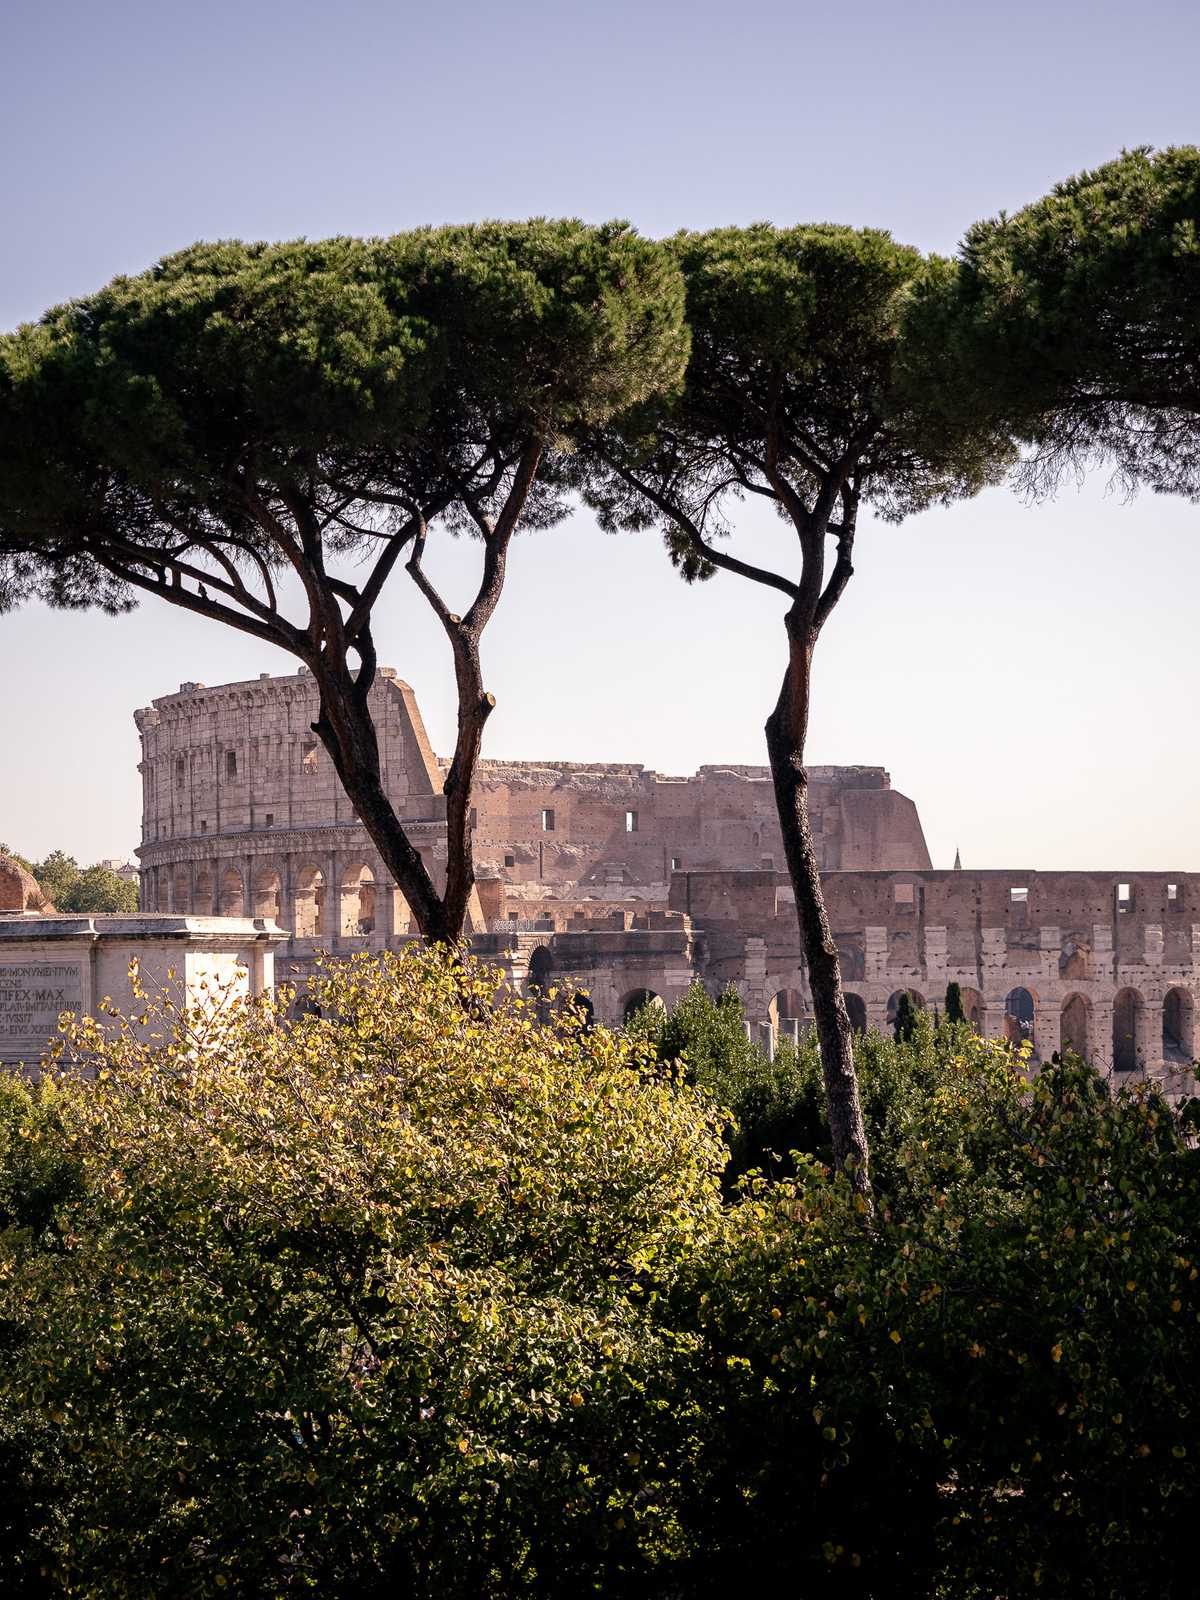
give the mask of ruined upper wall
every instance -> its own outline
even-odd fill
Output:
[[[474,845],[478,869],[514,885],[665,885],[672,871],[700,868],[782,869],[784,854],[769,771],[762,766],[709,764],[690,777],[666,776],[636,764],[485,760],[479,766],[474,799]],[[302,670],[293,676],[260,678],[211,688],[190,683],[135,714],[143,746],[143,843],[352,821],[353,810],[312,727],[319,703],[312,677]],[[929,857],[914,803],[894,791],[882,767],[810,767],[810,811],[821,868],[927,868]],[[384,668],[370,691],[386,791],[402,817],[430,819],[444,814],[442,786],[448,763],[433,756],[411,688]]]
[[[664,884],[673,871],[699,869],[782,869],[785,860],[773,789],[766,767],[706,765],[691,777],[667,776],[638,765],[485,761],[475,787],[476,857],[482,870],[495,872],[511,883]],[[880,768],[810,768],[810,814],[821,869],[928,868],[929,856],[914,802],[892,790],[887,772]]]
[[[353,820],[354,813],[330,760],[312,729],[319,708],[317,688],[305,669],[292,676],[260,678],[211,688],[186,682],[176,694],[160,697],[134,715],[142,740],[143,842]],[[370,703],[378,732],[384,784],[402,816],[429,818],[444,810],[440,776],[411,687],[383,668],[371,688]]]
[[[1034,952],[1053,946],[1062,957],[1064,974],[1073,962],[1085,970],[1095,957],[1140,963],[1149,951],[1171,966],[1192,962],[1193,926],[1200,926],[1200,873],[1164,872],[907,871],[830,873],[821,879],[831,928],[844,956],[844,976],[849,980],[864,954],[867,929],[885,935],[889,961],[918,967],[927,959],[930,929],[949,963],[968,968],[979,964],[988,937],[1001,938],[1005,950]],[[785,874],[760,871],[679,872],[671,880],[669,904],[717,939],[761,936],[782,955],[799,960],[799,938],[792,890]]]

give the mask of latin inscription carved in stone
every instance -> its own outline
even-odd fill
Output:
[[[0,963],[0,1059],[34,1059],[56,1031],[60,1015],[65,1011],[80,1013],[82,1006],[82,972],[79,962],[26,961],[19,963]]]

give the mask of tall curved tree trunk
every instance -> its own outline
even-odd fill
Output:
[[[807,775],[804,764],[812,654],[817,634],[791,611],[788,616],[789,662],[778,700],[766,724],[765,731],[776,802],[811,989],[835,1164],[847,1172],[855,1191],[870,1201],[869,1152],[854,1063],[853,1034],[842,991],[839,956],[826,910],[810,822]]]

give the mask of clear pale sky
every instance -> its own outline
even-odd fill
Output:
[[[950,252],[971,220],[1035,199],[1054,181],[1136,144],[1200,143],[1200,9],[1190,0],[1016,2],[1004,7],[866,0],[854,7],[786,0],[476,5],[145,0],[106,5],[8,0],[3,23],[0,328],[200,238],[385,233],[428,222],[550,214],[629,218],[648,234],[730,222],[827,220],[882,226],[921,248]],[[860,532],[856,576],[819,646],[810,760],[882,764],[919,806],[935,864],[998,867],[1200,870],[1200,748],[1194,699],[1200,664],[1200,507],[1162,498],[1107,495],[1102,477],[1033,508],[1000,489],[963,506]],[[675,774],[708,762],[764,762],[762,728],[783,664],[777,600],[729,575],[690,590],[675,577],[654,535],[606,539],[583,512],[552,532],[520,539],[502,605],[485,638],[485,668],[498,701],[485,754],[634,761]],[[123,620],[26,610],[0,619],[0,840],[35,858],[60,845],[84,860],[126,853],[138,842],[140,794],[133,709],[193,678],[212,684],[290,668],[287,657],[150,600]],[[378,621],[380,656],[416,687],[435,747],[447,749],[454,721],[448,655],[419,598],[397,581]],[[744,550],[765,555],[785,537],[773,518],[747,517]],[[465,582],[476,553],[467,544],[442,554],[445,582]]]

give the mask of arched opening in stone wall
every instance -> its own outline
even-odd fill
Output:
[[[959,987],[964,1019],[977,1033],[981,1030],[984,1007],[983,996],[979,990],[969,987]]]
[[[858,940],[838,937],[836,941],[838,949],[841,978],[843,983],[863,982],[865,978],[865,951],[862,943]]]
[[[398,887],[393,887],[392,894],[393,920],[392,924],[393,932],[398,935],[404,935],[418,931],[412,917],[411,909],[403,893]]]
[[[245,915],[245,895],[242,875],[236,868],[228,867],[222,873],[220,884],[220,912],[222,916],[240,917]]]
[[[786,1019],[805,1020],[808,1014],[802,993],[798,988],[782,988],[774,995],[768,1006],[768,1017],[773,1027],[778,1028],[781,1021]]]
[[[919,1010],[925,1009],[926,1002],[924,996],[914,989],[899,989],[891,994],[887,1002],[886,1021],[889,1028],[894,1024],[901,996],[907,992],[914,1007]]]
[[[528,961],[526,991],[528,998],[534,1002],[538,1019],[543,1022],[549,1020],[553,962],[551,953],[547,946],[539,945],[532,950]]]
[[[1090,1010],[1088,1002],[1084,996],[1076,993],[1069,996],[1062,1006],[1061,1017],[1061,1050],[1072,1052],[1084,1060],[1088,1059],[1090,1044]]]
[[[311,865],[300,868],[295,880],[293,930],[296,939],[318,939],[322,937],[325,926],[325,909],[326,889],[324,875],[320,869]]]
[[[1163,1060],[1179,1064],[1190,1064],[1195,1058],[1194,1027],[1194,1004],[1192,995],[1185,989],[1174,987],[1168,991],[1164,998],[1163,1009]]]
[[[1123,988],[1116,996],[1113,1003],[1112,1063],[1114,1071],[1129,1072],[1136,1070],[1139,1065],[1139,1036],[1142,1017],[1143,1001],[1139,992],[1131,988]]]
[[[1035,1032],[1036,1009],[1033,994],[1026,988],[1018,985],[1007,994],[1005,1002],[1004,1031],[1009,1042],[1015,1044],[1027,1043],[1032,1046],[1036,1043]]]
[[[197,870],[194,881],[194,910],[198,915],[212,915],[214,910],[213,887],[213,878],[209,869],[205,867]]]
[[[851,1027],[855,1034],[862,1035],[866,1033],[868,1022],[866,1004],[861,996],[851,991],[844,991],[844,1000]]]
[[[375,925],[376,886],[372,869],[364,863],[355,863],[348,867],[343,876],[340,898],[340,934],[344,937],[367,936],[373,932]]]
[[[664,1002],[657,993],[647,988],[639,988],[628,992],[622,999],[621,1006],[623,1023],[627,1023],[640,1011],[648,1007],[653,1007],[658,1010],[665,1010]]]
[[[253,913],[254,917],[279,921],[281,913],[281,881],[278,873],[270,869],[259,869],[253,880]]]
[[[191,910],[189,881],[187,868],[177,868],[173,874],[172,891],[172,910],[178,913],[188,914]]]
[[[594,1025],[595,1009],[592,1000],[585,992],[579,991],[573,995],[571,1003],[573,1009],[579,1017],[583,1031],[590,1031]]]

